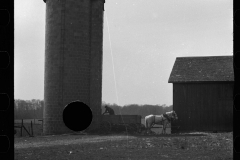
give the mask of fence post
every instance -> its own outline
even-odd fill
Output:
[[[43,119],[41,119],[37,120],[42,122],[42,135],[43,133]]]
[[[32,120],[31,122],[31,127],[32,137],[33,135],[33,129]],[[35,119],[34,118],[34,120],[35,120]]]
[[[30,134],[31,131],[31,126],[28,126],[28,130]]]
[[[22,118],[21,129],[21,138],[22,136],[22,130],[23,124],[23,120]]]

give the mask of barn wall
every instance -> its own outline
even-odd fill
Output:
[[[232,126],[233,118],[232,120],[233,112],[233,83],[174,83],[173,86],[173,108],[176,112],[178,114],[179,120],[173,122],[173,126],[180,126],[180,129],[172,128],[172,133],[180,131],[182,132],[187,131],[225,131],[232,130]]]

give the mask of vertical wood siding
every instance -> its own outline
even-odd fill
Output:
[[[232,128],[233,117],[232,119],[233,113],[233,83],[182,83],[176,84],[176,82],[173,86],[173,108],[178,115],[178,120],[173,122],[173,126],[180,126],[180,129],[174,128],[172,130],[173,134],[174,132],[203,131],[231,131],[233,127]]]

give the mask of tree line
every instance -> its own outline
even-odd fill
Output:
[[[102,114],[105,110],[105,106],[111,107],[114,111],[116,116],[117,115],[142,115],[140,116],[144,117],[151,114],[159,115],[167,112],[172,111],[173,107],[172,105],[168,106],[164,104],[162,105],[152,105],[146,104],[142,105],[136,104],[132,104],[121,106],[120,106],[116,104],[111,104],[103,102],[102,105]]]
[[[168,106],[164,105],[152,105],[146,104],[142,105],[136,104],[132,104],[121,106],[120,106],[116,104],[112,104],[104,102],[103,101],[101,106],[102,110],[102,114],[105,110],[106,105],[112,108],[114,111],[116,115],[142,115],[140,116],[144,117],[147,115],[152,114],[159,115],[167,112],[172,110],[173,105]],[[14,115],[15,119],[42,119],[43,117],[44,100],[35,99],[29,100],[24,100],[16,99],[14,102]]]
[[[17,119],[42,119],[43,117],[43,112],[44,102],[45,101],[36,99],[28,100],[23,100],[18,99],[14,100],[14,118]]]

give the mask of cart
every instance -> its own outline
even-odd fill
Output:
[[[136,132],[141,132],[144,127],[145,129],[144,125],[141,124],[141,115],[102,115],[101,119],[100,128],[102,131],[107,132],[115,131],[120,132],[118,131]]]

